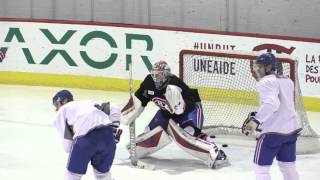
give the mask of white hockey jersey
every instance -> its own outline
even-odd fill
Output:
[[[297,116],[295,111],[294,104],[294,85],[291,79],[283,77],[277,77],[274,75],[267,75],[260,80],[257,84],[257,86],[260,98],[260,106],[256,116],[257,120],[262,124],[258,127],[262,130],[262,133],[275,132],[275,133],[288,134],[297,130],[300,128]]]
[[[120,109],[116,107],[110,106],[110,111],[109,115],[95,107],[96,105],[100,105],[99,103],[89,100],[85,100],[81,101],[72,101],[64,105],[58,110],[55,118],[54,125],[58,131],[59,134],[62,139],[64,150],[69,153],[74,139],[75,140],[78,137],[84,136],[90,131],[97,127],[102,126],[107,126],[113,123],[118,124],[120,123],[121,111]]]

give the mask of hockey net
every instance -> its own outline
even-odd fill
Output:
[[[255,142],[253,140],[259,135],[254,133],[253,137],[245,137],[241,132],[241,127],[249,112],[258,111],[258,93],[256,87],[255,75],[252,69],[253,61],[256,59],[257,55],[250,53],[226,52],[207,52],[201,51],[183,50],[180,54],[180,78],[192,88],[197,88],[201,97],[204,114],[204,131],[211,135],[222,136],[227,143],[232,144],[244,145],[247,141],[250,146],[254,146]],[[300,124],[303,129],[299,138],[298,145],[298,153],[305,153],[320,152],[319,138],[317,134],[310,126],[304,107],[301,93],[297,76],[297,61],[287,58],[278,58],[277,73],[289,77],[295,84],[295,106],[297,114],[299,118]]]

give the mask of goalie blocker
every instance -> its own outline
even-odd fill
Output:
[[[136,142],[136,152],[137,158],[142,158],[156,152],[164,147],[169,144],[172,140],[180,147],[185,151],[191,155],[203,161],[209,167],[214,169],[219,168],[225,166],[229,164],[228,160],[224,152],[220,149],[219,149],[215,143],[206,141],[202,139],[195,137],[191,135],[181,128],[170,118],[168,127],[168,131],[166,131],[161,127],[159,126],[149,131],[144,133],[137,137]]]

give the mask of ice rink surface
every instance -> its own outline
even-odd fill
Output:
[[[0,180],[58,180],[63,179],[64,172],[68,156],[64,152],[60,140],[56,131],[52,126],[55,111],[52,105],[51,98],[61,88],[51,87],[0,85]],[[209,169],[200,161],[192,157],[180,149],[173,143],[146,159],[145,161],[153,164],[157,167],[154,171],[131,168],[128,158],[128,155],[125,146],[128,141],[128,127],[122,126],[124,130],[121,141],[118,145],[114,164],[111,170],[115,180],[138,180],[142,179],[149,180],[215,180],[255,180],[252,168],[252,162],[254,150],[250,148],[236,147],[231,145],[225,150],[231,162],[231,166],[216,170]],[[301,180],[320,180],[320,153],[308,155],[299,155],[297,158],[297,166]],[[74,98],[79,100],[86,99],[93,99],[99,101],[110,101],[114,104],[121,105],[125,104],[128,99],[128,93],[111,92],[91,90],[70,89],[74,95]],[[152,105],[145,110],[143,115],[137,121],[137,134],[141,133],[146,125],[153,116],[157,108]],[[320,113],[314,113],[308,112],[309,119],[312,126],[320,134]],[[277,166],[272,166],[272,179],[277,180],[283,179]],[[92,168],[89,166],[87,174],[82,178],[86,180],[93,180]]]

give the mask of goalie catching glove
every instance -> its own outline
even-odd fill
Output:
[[[246,135],[247,136],[253,134],[254,131],[258,131],[258,132],[262,131],[258,128],[260,124],[260,123],[255,117],[255,116],[257,112],[252,112],[250,113],[249,113],[247,118],[244,122],[242,126],[242,133]]]
[[[135,119],[139,117],[142,112],[144,111],[144,107],[142,105],[140,100],[134,96],[131,96],[128,103],[126,105],[121,111],[122,116],[123,116],[122,120],[123,124],[128,125],[132,123]]]

